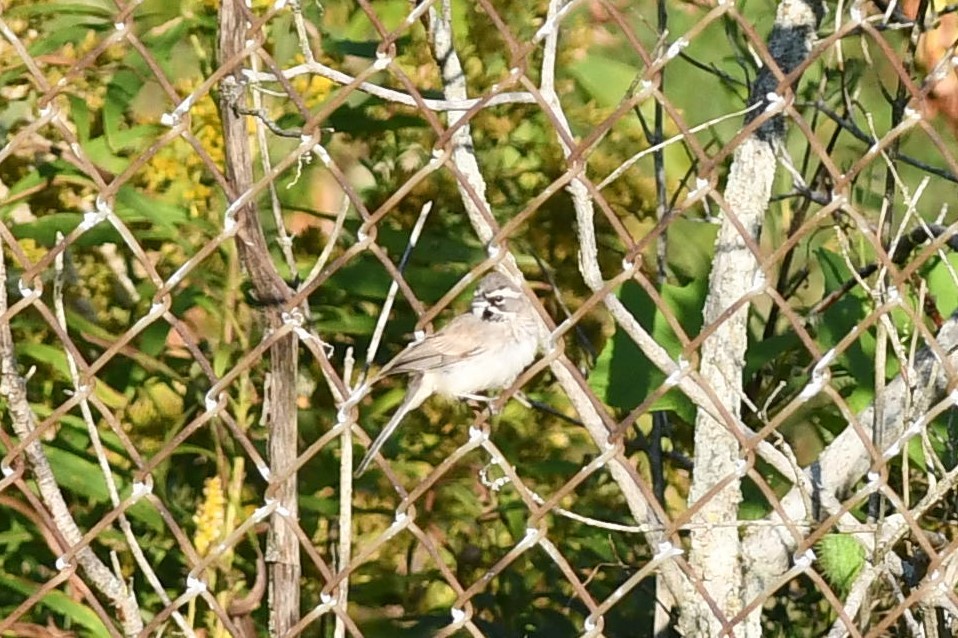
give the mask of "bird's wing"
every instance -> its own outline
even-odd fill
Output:
[[[381,370],[380,375],[412,373],[438,369],[458,362],[481,353],[484,349],[485,345],[475,345],[475,339],[463,339],[464,333],[471,332],[472,323],[481,321],[472,315],[465,315],[456,318],[441,330],[427,337],[422,341],[409,346]]]

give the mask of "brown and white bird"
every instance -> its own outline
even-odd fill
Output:
[[[493,272],[482,278],[474,294],[469,312],[456,317],[441,329],[422,340],[411,344],[382,369],[375,379],[396,374],[410,374],[409,385],[403,402],[370,447],[356,470],[356,477],[364,472],[382,446],[408,413],[421,405],[430,395],[437,394],[449,398],[468,398],[483,391],[509,386],[532,361],[538,348],[538,330],[535,312],[521,289],[501,273]]]

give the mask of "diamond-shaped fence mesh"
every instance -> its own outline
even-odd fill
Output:
[[[0,635],[7,636],[946,636],[958,631],[957,430],[952,421],[958,393],[958,230],[951,207],[958,181],[958,89],[955,6],[943,3],[693,2],[591,0],[233,1],[0,0],[0,406]],[[447,332],[448,351],[418,360],[412,374],[379,374],[399,354],[468,310],[473,289],[491,270],[507,274],[535,314],[537,357],[506,387],[454,399],[430,398],[408,413],[363,474],[353,470],[393,413],[437,373],[507,378],[512,354],[483,314],[475,331]],[[517,331],[516,317],[505,311],[497,324]]]

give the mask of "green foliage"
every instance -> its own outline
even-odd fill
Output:
[[[2,17],[38,65],[42,84],[11,46],[0,50],[0,148],[11,149],[0,164],[0,219],[17,246],[3,246],[11,301],[19,300],[19,283],[43,290],[42,302],[53,309],[54,268],[51,263],[30,283],[18,279],[84,222],[105,187],[125,234],[105,221],[84,232],[64,251],[63,296],[70,350],[95,377],[90,425],[79,408],[56,412],[76,390],[63,342],[47,315],[30,307],[10,317],[21,372],[30,371],[29,400],[44,428],[40,440],[81,530],[91,529],[114,510],[88,428],[97,428],[121,499],[127,498],[146,464],[162,509],[145,499],[124,512],[166,594],[177,597],[196,559],[181,543],[215,546],[265,502],[266,486],[233,429],[243,432],[261,458],[267,455],[263,394],[269,363],[245,358],[267,333],[233,241],[219,242],[227,199],[219,178],[225,164],[216,90],[196,94],[181,136],[159,123],[216,72],[216,2],[147,0],[134,8],[128,23],[148,56],[116,34],[116,7],[104,1],[14,0]],[[434,208],[402,274],[417,299],[398,296],[372,370],[396,354],[420,325],[417,304],[428,309],[489,253],[468,222],[454,173],[444,168],[413,184],[397,203],[391,198],[430,162],[439,138],[431,116],[356,90],[326,115],[323,143],[369,214],[390,205],[376,226],[377,253],[362,251],[332,273],[308,299],[309,325],[332,347],[331,364],[340,372],[348,350],[362,363],[392,280],[381,259],[398,263],[420,209],[429,201]],[[478,581],[525,537],[531,512],[513,485],[494,493],[475,478],[489,461],[486,451],[469,454],[417,501],[417,525],[437,549],[436,555],[412,532],[394,537],[350,579],[350,607],[364,636],[429,635],[447,624],[456,593],[443,576],[448,569],[465,588]],[[835,216],[798,238],[782,294],[797,326],[759,299],[750,318],[745,376],[750,406],[742,418],[759,429],[800,393],[816,360],[798,329],[822,352],[841,346],[830,368],[833,386],[853,411],[873,401],[876,376],[898,374],[897,358],[876,372],[875,299],[856,286],[820,313],[811,311],[821,299],[842,289],[856,268],[875,259],[875,248],[857,235],[845,246],[831,230],[853,233]],[[507,244],[556,322],[588,303],[590,309],[565,337],[567,351],[616,422],[644,405],[624,439],[642,477],[651,477],[645,448],[653,410],[667,415],[663,449],[691,458],[695,408],[589,294],[579,272],[575,212],[561,188],[518,223]],[[601,4],[583,3],[563,21],[555,82],[576,141],[592,138],[585,174],[595,185],[650,144],[645,131],[656,116],[654,99],[608,122],[646,64],[613,20],[600,17]],[[664,281],[658,281],[654,241],[641,254],[644,285],[628,280],[615,294],[671,359],[696,360],[687,343],[699,336],[713,257],[715,204],[710,200],[690,210],[669,210]],[[495,220],[509,224],[568,170],[552,121],[538,105],[512,104],[481,111],[469,123]],[[598,452],[549,372],[541,372],[522,391],[556,415],[510,402],[492,421],[492,440],[530,489],[547,496],[561,489]],[[754,66],[740,22],[726,15],[707,24],[658,78],[673,110],[662,118],[665,139],[682,134],[673,113],[696,125],[742,109]],[[558,562],[538,548],[521,555],[472,599],[476,623],[487,636],[564,636],[579,633],[589,612]],[[256,199],[276,266],[290,279],[307,277],[327,243],[342,198],[335,176],[318,161],[301,162],[277,176],[275,193],[296,261],[285,265],[267,191]],[[511,42],[530,42],[541,26],[547,2],[491,2],[511,31],[507,38],[475,2],[453,1],[455,41],[471,96],[507,81],[515,61]],[[549,537],[594,600],[603,601],[647,563],[654,551],[637,535],[604,530],[549,514]],[[653,157],[649,153],[604,189],[596,214],[600,266],[609,278],[657,223]],[[434,400],[412,415],[383,451],[405,484],[416,485],[468,438],[469,406]],[[43,537],[43,523],[4,505],[0,511],[0,619],[53,577],[54,551]],[[374,62],[382,36],[359,4],[336,1],[301,3],[318,60],[355,75]],[[341,450],[333,442],[299,468],[300,525],[327,566],[338,561]],[[834,109],[852,93],[884,124],[876,72],[860,52],[847,51],[845,75],[811,67],[797,89],[799,110],[822,99]],[[742,129],[737,115],[666,147],[661,158],[665,190],[679,207],[706,161]],[[848,423],[845,413],[829,397],[819,396],[792,411],[778,429],[805,465]],[[338,415],[322,363],[303,349],[297,390],[301,451],[328,432]],[[292,130],[329,105],[341,88],[318,76],[300,75],[289,80],[300,100],[286,99],[278,82],[262,85],[263,110],[277,127]],[[377,471],[354,484],[354,541],[358,547],[388,530],[402,499]],[[807,582],[765,605],[770,635],[822,635],[822,598]],[[23,617],[90,636],[110,635],[88,601],[62,587],[48,590]],[[256,580],[256,536],[249,536],[211,563],[203,575],[222,605],[243,596]],[[423,26],[416,22],[395,40],[395,64],[426,98],[442,98],[442,87]],[[585,517],[633,525],[616,485],[604,470],[589,477],[560,503]],[[647,635],[654,610],[654,582],[638,585],[603,617],[605,636]],[[859,545],[846,536],[828,535],[816,547],[823,573],[836,590],[845,591],[864,561]],[[100,557],[113,552],[149,614],[165,607],[114,526],[90,543]],[[954,275],[958,256],[932,257],[916,270],[943,315],[958,309]],[[264,24],[264,49],[281,69],[303,62],[290,12],[284,8]],[[377,432],[403,397],[403,380],[387,379],[360,406],[360,427]],[[799,205],[786,198],[768,211],[761,250],[767,255],[787,241]],[[852,186],[854,203],[874,223],[882,206],[885,175],[875,168]],[[685,508],[690,471],[667,459],[665,513],[678,516]],[[647,20],[657,8],[647,1],[629,8],[627,22],[648,52],[662,44]],[[944,414],[930,427],[931,450],[952,467],[956,464],[953,428]],[[701,24],[707,9],[688,3],[670,7],[670,38]],[[209,388],[231,374],[224,392],[229,417],[191,426],[206,411]],[[365,219],[353,207],[330,257],[333,264],[356,242]],[[386,30],[400,27],[411,9],[408,0],[371,3]],[[321,604],[326,576],[307,563],[302,588],[304,610]],[[758,518],[772,509],[765,492],[746,481],[741,517]],[[196,627],[224,636],[219,620],[201,598],[184,611]],[[861,142],[842,136],[828,155],[842,171],[862,156]],[[953,185],[935,181],[922,197],[928,211],[954,199]],[[275,167],[301,142],[269,134],[266,152]],[[764,34],[771,23],[772,2],[737,9]],[[916,438],[907,457],[923,473],[936,466]],[[898,310],[888,316],[905,339],[917,331],[913,318]],[[160,287],[203,250],[204,260],[161,296]],[[42,108],[55,108],[66,125],[31,128]],[[405,92],[396,72],[379,70],[368,80]],[[0,493],[22,506],[36,486],[29,483]],[[805,137],[795,132],[786,144],[794,159],[807,152]],[[437,326],[465,306],[468,290],[434,319]],[[170,314],[144,327],[138,322],[167,300]],[[775,491],[787,486],[773,471],[757,465]],[[918,290],[901,281],[902,298],[917,307]],[[527,65],[527,80],[536,84],[540,50]],[[927,151],[905,138],[902,150],[925,159]],[[816,134],[827,140],[833,129],[810,116]],[[251,615],[258,629],[267,625],[265,604]],[[251,10],[262,16],[274,3],[256,0]],[[720,188],[728,157],[712,173]],[[330,625],[317,624],[314,635],[332,635]],[[794,185],[783,177],[775,192],[788,192]],[[922,174],[900,169],[909,184]],[[48,105],[45,87],[59,87]]]
[[[829,534],[822,538],[815,547],[822,573],[832,586],[842,595],[847,593],[864,565],[865,551],[861,544],[851,536],[843,534]]]
[[[77,602],[61,591],[53,590],[45,593],[41,596],[38,607],[38,611],[49,611],[60,616],[71,619],[82,632],[82,635],[99,638],[106,638],[112,635],[93,611],[86,606]],[[0,571],[0,586],[8,592],[26,597],[34,594],[40,587],[28,580]]]
[[[702,308],[707,290],[705,280],[698,279],[681,286],[665,284],[659,292],[672,316],[666,316],[663,310],[638,284],[627,282],[618,295],[625,306],[657,343],[667,351],[674,362],[683,355],[683,342],[675,332],[673,321],[680,326],[684,337],[698,333],[702,319]],[[653,365],[623,329],[619,328],[600,354],[589,380],[591,386],[608,404],[627,412],[635,408],[663,386],[667,375]],[[694,420],[695,407],[684,394],[673,388],[656,400],[648,409],[671,411],[688,424]]]

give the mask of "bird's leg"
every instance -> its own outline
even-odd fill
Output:
[[[496,398],[483,395],[475,394],[461,394],[458,398],[464,399],[468,401],[473,401],[479,403],[491,403]]]
[[[468,401],[483,405],[489,410],[490,417],[494,417],[498,415],[500,409],[496,409],[495,405],[498,395],[492,396],[473,394],[464,394],[459,397],[465,399]]]

